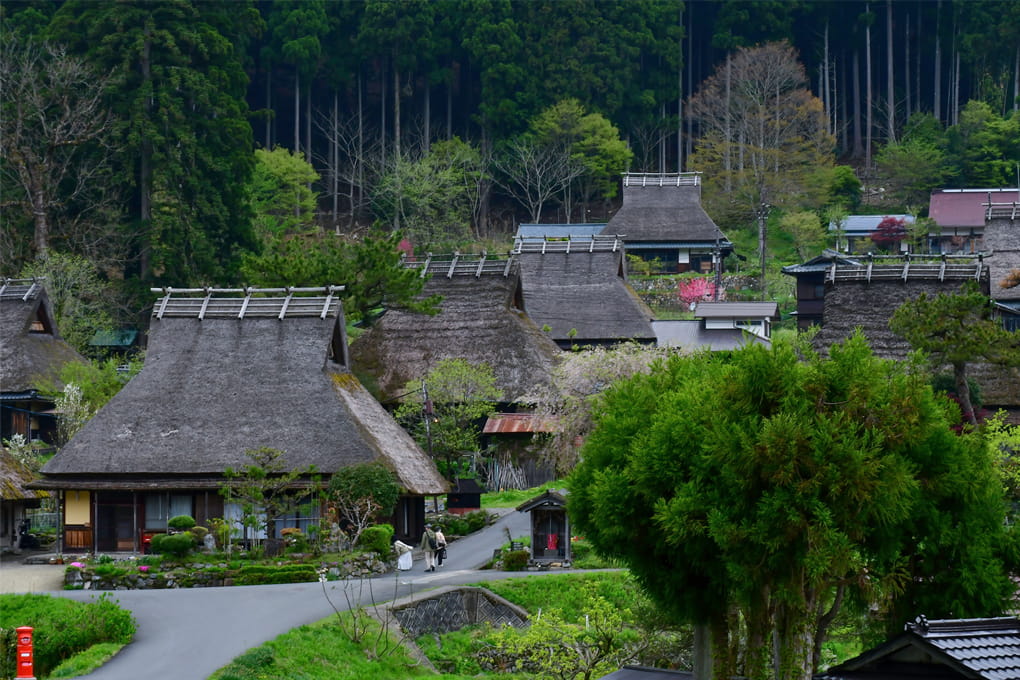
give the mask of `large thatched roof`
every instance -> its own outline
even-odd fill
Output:
[[[723,246],[732,247],[701,206],[701,182],[699,173],[667,174],[652,175],[634,174],[624,175],[622,205],[618,212],[611,218],[602,232],[606,235],[619,234],[628,245],[642,242],[695,244],[713,244],[719,238]]]
[[[651,326],[652,313],[640,300],[625,280],[623,243],[616,238],[595,236],[587,239],[558,240],[535,243],[517,241],[515,252],[521,263],[524,309],[539,327],[550,327],[549,335],[560,345],[608,344],[628,340],[655,342],[655,334]]]
[[[283,463],[290,469],[313,465],[324,475],[356,463],[379,461],[394,471],[408,493],[425,494],[444,493],[447,486],[430,460],[345,367],[343,316],[338,299],[333,295],[310,297],[260,297],[249,292],[245,297],[174,298],[169,294],[155,304],[144,368],[44,467],[42,488],[143,488],[147,485],[216,489],[225,468],[250,464],[246,451],[267,446],[284,452]]]
[[[512,402],[533,391],[536,386],[548,384],[560,350],[522,311],[520,264],[511,258],[447,256],[430,258],[427,262],[406,264],[430,275],[422,294],[443,296],[439,313],[433,316],[398,310],[388,311],[351,345],[352,365],[360,377],[370,376],[377,384],[379,397],[385,401],[403,393],[408,382],[422,377],[440,360],[458,358],[477,364],[485,363],[493,368],[504,401]]]
[[[43,280],[20,280],[0,279],[0,393],[15,394],[29,394],[52,385],[59,386],[59,371],[66,362],[84,362],[84,358],[59,336]]]

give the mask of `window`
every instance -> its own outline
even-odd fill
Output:
[[[192,497],[188,495],[151,494],[146,496],[145,503],[145,528],[152,530],[162,530],[167,528],[168,519],[180,515],[186,515],[193,516],[192,509]]]

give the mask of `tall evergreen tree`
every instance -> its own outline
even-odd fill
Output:
[[[194,4],[188,0],[106,3],[71,0],[60,8],[51,26],[52,36],[114,76],[107,96],[116,119],[120,175],[117,180],[133,192],[129,213],[139,237],[139,275],[144,281],[175,283],[189,282],[224,283],[236,280],[239,251],[254,244],[244,187],[253,166],[252,135],[245,98],[247,78],[242,66],[244,40],[258,30],[260,20],[251,3],[215,0]]]

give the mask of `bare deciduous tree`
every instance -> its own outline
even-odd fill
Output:
[[[565,191],[575,179],[584,174],[585,169],[582,163],[570,153],[569,149],[561,146],[539,143],[526,136],[513,139],[501,154],[493,157],[494,181],[510,195],[527,209],[533,223],[540,222],[543,206],[555,196]]]
[[[776,203],[784,198],[797,202],[809,189],[808,176],[832,163],[833,138],[829,132],[822,104],[809,90],[806,74],[793,48],[784,43],[772,43],[757,47],[740,49],[707,79],[690,101],[688,111],[701,127],[695,155],[698,167],[705,170],[709,178],[731,187],[737,201],[748,215],[764,203]]]
[[[31,218],[33,225],[32,248],[35,256],[46,255],[55,237],[73,241],[71,248],[88,255],[100,254],[107,245],[102,236],[110,231],[100,227],[111,222],[108,211],[116,204],[116,197],[110,194],[105,176],[109,169],[108,137],[112,119],[102,100],[109,76],[97,73],[82,60],[51,44],[20,40],[8,34],[0,45],[0,91],[4,92],[0,122],[0,151],[5,182],[21,189],[19,199],[9,192],[3,206],[21,209]]]

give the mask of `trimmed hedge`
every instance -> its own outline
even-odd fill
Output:
[[[291,565],[251,565],[242,567],[234,578],[235,585],[255,585],[312,582],[318,580],[318,573],[313,565],[307,564],[295,564]]]

